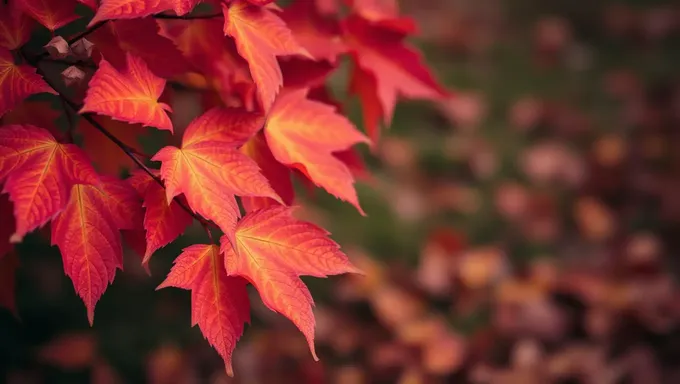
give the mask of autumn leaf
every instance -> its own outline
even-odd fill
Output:
[[[57,245],[62,255],[65,274],[70,277],[77,293],[86,305],[89,323],[93,324],[95,305],[101,297],[109,284],[113,282],[117,268],[123,269],[123,257],[119,223],[110,208],[117,205],[109,193],[116,186],[107,186],[105,182],[103,190],[94,186],[77,184],[73,186],[70,200],[64,211],[57,216],[52,224],[52,245]]]
[[[292,214],[292,207],[273,207],[249,213],[237,224],[233,245],[225,235],[221,240],[221,249],[225,256],[225,265],[228,276],[242,276],[256,287],[265,305],[272,310],[282,314],[291,320],[305,336],[314,359],[318,360],[314,346],[315,319],[312,310],[313,300],[308,289],[298,276],[304,275],[323,277],[339,274],[360,272],[339,249],[339,245],[328,238],[328,232],[318,226],[295,219]]]
[[[224,34],[234,38],[239,53],[249,64],[250,72],[254,81],[257,86],[260,104],[266,112],[270,109],[283,82],[281,70],[277,61],[277,56],[296,55],[310,56],[308,52],[300,46],[283,20],[267,7],[257,7],[243,0],[236,0],[229,6],[222,4],[225,19]]]
[[[19,65],[15,64],[11,52],[0,47],[0,117],[23,101],[27,97],[34,94],[43,92],[57,94],[40,76],[36,74],[34,69],[26,65]]]
[[[126,52],[142,59],[153,73],[160,77],[169,78],[191,70],[192,66],[184,57],[180,51],[171,40],[159,34],[159,26],[155,19],[149,18],[142,19],[118,20],[109,22],[104,26],[93,32],[88,38],[111,65],[119,71],[123,71],[127,65],[126,60]]]
[[[420,54],[404,42],[405,33],[382,26],[378,23],[373,23],[357,16],[352,16],[342,21],[346,39],[357,65],[353,77],[353,92],[359,95],[366,115],[364,119],[367,131],[375,141],[378,136],[377,117],[389,126],[393,115],[398,96],[416,99],[443,100],[449,93],[438,83],[423,62]]]
[[[53,32],[57,29],[81,17],[75,12],[76,4],[76,0],[16,0],[19,8],[23,10],[28,15]]]
[[[172,9],[180,16],[190,12],[201,0],[102,0],[100,5],[95,15],[92,20],[87,26],[90,27],[97,23],[105,20],[118,19],[128,19],[141,18]]]
[[[260,132],[239,149],[256,162],[272,187],[281,198],[285,205],[289,205],[293,204],[295,194],[291,180],[290,171],[273,157],[265,139],[264,134]],[[276,201],[267,197],[261,197],[254,196],[250,197],[242,197],[241,201],[246,211],[248,212],[274,205],[281,205]]]
[[[172,123],[166,111],[172,111],[170,106],[158,101],[166,84],[165,80],[154,75],[143,60],[129,53],[126,55],[127,61],[127,68],[125,72],[120,72],[105,60],[101,60],[99,68],[90,81],[88,90],[80,113],[92,112],[130,123],[140,123],[146,126],[152,126],[172,132]]]
[[[131,158],[114,143],[85,119],[80,119],[78,124],[76,130],[82,137],[82,146],[96,168],[101,173],[109,175],[120,175],[121,170],[134,167],[135,165]],[[110,118],[102,116],[92,116],[95,120],[107,130],[131,148],[141,152],[142,147],[139,143],[139,138],[145,136],[148,132],[148,128],[144,127],[140,124],[131,125],[127,123],[116,121]]]
[[[167,278],[157,289],[168,287],[174,287],[191,290],[192,325],[198,324],[204,336],[224,360],[226,371],[229,376],[233,376],[232,354],[236,344],[243,333],[245,323],[250,323],[250,306],[246,289],[246,280],[240,277],[229,277],[224,267],[224,261],[219,249],[216,245],[209,245],[197,244],[184,249],[181,255],[175,260],[174,265]]]
[[[14,204],[14,214],[16,221],[16,230],[12,237],[12,242],[19,242],[25,234],[43,225],[61,211],[67,204],[72,185],[77,183],[88,184],[99,184],[99,179],[86,156],[80,148],[72,144],[59,144],[47,130],[29,125],[11,125],[0,128],[0,183],[4,182],[3,193],[7,193]]]
[[[143,207],[145,208],[144,219],[144,225],[146,245],[143,254],[142,264],[146,265],[155,251],[173,241],[185,231],[188,226],[192,223],[193,218],[175,201],[168,203],[164,188],[143,171],[137,169],[129,179],[130,184],[134,187],[143,200]]]
[[[11,50],[17,49],[27,42],[30,38],[33,21],[24,14],[14,1],[8,4],[4,3],[0,3],[0,48]]]
[[[354,178],[349,168],[341,161],[335,157],[332,153],[346,150],[358,143],[369,143],[368,139],[356,129],[348,119],[335,112],[335,107],[305,98],[307,91],[303,89],[280,95],[270,113],[264,129],[267,143],[274,157],[280,162],[299,170],[318,186],[322,187],[335,196],[352,204],[363,214],[354,186]]]
[[[168,202],[183,192],[192,210],[217,223],[224,232],[231,232],[240,214],[234,195],[249,196],[262,196],[280,200],[263,175],[255,162],[236,149],[244,140],[243,130],[251,129],[250,136],[261,126],[262,118],[254,114],[246,114],[237,110],[216,107],[195,119],[189,126],[184,134],[181,148],[169,146],[161,149],[151,160],[161,162],[161,176],[165,182]]]

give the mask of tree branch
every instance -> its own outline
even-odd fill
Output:
[[[108,20],[105,20],[98,23],[84,31],[78,34],[67,41],[69,46],[92,33],[106,24]],[[36,62],[41,60],[49,56],[48,52],[44,50],[43,52],[36,57]]]
[[[90,113],[82,113],[81,116],[121,149],[126,155],[132,159],[135,164],[151,177],[154,181],[164,188],[166,188],[162,180],[135,155],[140,153],[135,149],[123,142],[95,120]],[[72,109],[76,113],[82,109],[82,105],[80,105],[69,98],[62,92],[58,90],[54,81],[46,76],[45,72],[39,67],[40,59],[25,57],[27,62],[31,65],[36,68],[36,73],[42,77],[49,86],[57,92],[62,101]],[[179,199],[175,198],[174,201],[205,228],[208,229],[212,223],[196,213]],[[208,231],[210,238],[212,234]],[[143,155],[148,158],[149,156],[145,154]]]

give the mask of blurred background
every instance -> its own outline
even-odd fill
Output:
[[[234,353],[235,379],[227,378],[220,358],[190,323],[190,293],[177,289],[154,291],[183,247],[204,240],[200,227],[192,228],[176,242],[153,255],[150,278],[130,250],[125,267],[98,305],[94,328],[88,326],[84,308],[63,272],[58,250],[35,233],[18,247],[21,265],[16,279],[19,322],[9,311],[0,310],[0,382],[15,383],[429,383],[632,383],[680,383],[680,293],[677,286],[680,226],[680,7],[672,1],[615,0],[400,0],[403,14],[415,17],[422,27],[417,43],[444,84],[457,93],[453,99],[440,104],[401,101],[390,129],[374,154],[361,147],[369,171],[357,187],[367,218],[318,189],[313,195],[301,187],[302,217],[328,228],[357,265],[366,272],[366,277],[305,278],[316,301],[318,363],[313,361],[303,337],[288,320],[266,309],[253,293],[253,320]],[[345,101],[346,70],[334,80],[336,96]],[[353,100],[346,108],[360,127],[361,111]],[[9,277],[0,275],[0,285],[14,283]]]

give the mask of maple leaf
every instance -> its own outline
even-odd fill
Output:
[[[15,285],[16,283],[15,275],[19,265],[19,260],[15,252],[10,252],[10,253],[0,257],[0,308],[7,308],[16,318],[18,315],[16,305]]]
[[[117,70],[122,71],[126,66],[126,52],[142,59],[153,73],[160,77],[169,78],[191,70],[191,65],[184,57],[171,40],[159,34],[159,26],[155,19],[149,18],[143,19],[119,20],[110,22],[95,31],[88,37],[106,60]]]
[[[343,162],[333,156],[333,152],[343,151],[358,143],[369,143],[368,139],[356,129],[348,119],[336,113],[335,108],[326,104],[306,98],[307,89],[293,91],[280,95],[272,109],[267,120],[264,131],[268,145],[274,157],[280,162],[299,170],[318,186],[322,187],[335,196],[354,205],[363,216],[364,213],[359,204],[354,185],[354,179],[350,170]]]
[[[77,184],[72,187],[71,198],[64,211],[57,216],[52,223],[52,245],[57,245],[62,255],[65,274],[70,277],[77,293],[81,298],[86,306],[88,319],[92,326],[94,318],[94,311],[96,303],[101,297],[109,284],[114,280],[116,269],[122,269],[123,261],[121,238],[117,221],[111,211],[110,206],[115,203],[110,201],[110,195],[102,189],[88,185]]]
[[[25,16],[25,15],[16,5],[17,3],[11,2],[10,4],[0,3],[0,48],[4,48],[9,50],[13,50],[19,48],[29,40],[33,23],[31,19]]]
[[[143,254],[142,264],[146,265],[155,251],[171,242],[181,235],[194,219],[175,201],[168,203],[165,192],[165,189],[147,174],[140,170],[136,170],[129,179],[130,184],[134,187],[143,200],[143,207],[145,208],[144,221],[145,239],[146,245]]]
[[[168,202],[183,192],[192,210],[217,223],[224,232],[231,232],[240,214],[234,195],[270,197],[280,202],[280,198],[271,187],[255,162],[235,148],[261,127],[262,119],[259,115],[245,113],[235,109],[213,108],[194,120],[185,131],[181,148],[169,146],[161,149],[151,160],[162,162],[161,175],[165,183]]]
[[[90,81],[88,90],[80,113],[92,112],[130,123],[140,123],[146,126],[152,126],[172,132],[172,123],[166,111],[173,111],[170,106],[158,101],[166,84],[165,80],[154,75],[143,60],[129,53],[126,55],[127,67],[126,72],[119,72],[107,60],[102,59],[98,69]]]
[[[404,43],[405,32],[383,26],[379,23],[373,23],[357,16],[350,16],[342,22],[346,38],[356,62],[352,91],[359,95],[366,115],[364,119],[367,130],[375,141],[378,135],[378,119],[382,119],[388,127],[394,112],[395,104],[399,95],[410,98],[441,100],[448,96],[448,92],[439,85],[429,70],[422,62],[421,55],[411,47]]]
[[[174,265],[166,279],[157,289],[168,287],[176,287],[192,291],[192,326],[197,324],[204,336],[224,360],[226,371],[229,376],[233,376],[232,354],[236,344],[243,332],[245,323],[250,323],[250,307],[246,287],[246,280],[240,277],[229,277],[224,267],[224,262],[218,246],[198,244],[184,249],[181,255],[175,260]]]
[[[36,74],[34,69],[26,65],[16,65],[10,51],[0,48],[0,117],[23,101],[27,97],[34,94],[43,92],[57,94],[40,76]]]
[[[18,7],[24,11],[28,15],[53,32],[57,29],[81,17],[75,13],[76,4],[76,0],[16,0]]]
[[[82,145],[83,149],[87,154],[99,172],[110,175],[119,175],[122,169],[133,167],[134,163],[131,158],[114,143],[85,119],[80,120],[75,130],[82,135]],[[139,138],[148,133],[148,128],[144,127],[140,124],[132,125],[122,122],[116,121],[110,118],[102,116],[92,116],[92,118],[120,140],[130,147],[141,152],[142,147],[139,143]]]
[[[88,25],[88,27],[105,20],[118,19],[128,19],[141,18],[171,9],[181,16],[191,11],[201,0],[102,0],[100,5],[94,17]]]
[[[249,213],[237,224],[233,243],[224,235],[221,240],[221,249],[225,256],[225,265],[228,276],[242,276],[252,283],[258,291],[264,304],[270,309],[287,317],[297,326],[307,339],[312,356],[317,360],[314,345],[314,336],[315,320],[312,310],[313,300],[308,289],[298,276],[304,275],[323,277],[346,273],[361,273],[352,264],[337,244],[328,237],[329,233],[316,225],[295,219],[292,214],[293,208],[280,206],[260,210]]]
[[[295,194],[290,176],[290,171],[273,157],[265,139],[264,134],[260,132],[239,149],[256,162],[272,187],[281,198],[285,205],[289,205],[293,204]],[[251,197],[242,197],[241,200],[246,211],[248,212],[274,205],[280,204],[271,198],[253,196]]]
[[[86,156],[80,148],[72,144],[59,144],[47,130],[29,125],[11,125],[0,128],[0,183],[5,181],[3,193],[7,193],[14,204],[14,214],[16,221],[16,230],[12,237],[12,242],[19,242],[25,234],[43,225],[62,210],[68,202],[71,186],[76,183],[89,184],[99,184],[99,179]]]
[[[260,104],[265,111],[269,110],[277,94],[283,83],[283,76],[277,60],[277,56],[292,55],[302,55],[312,58],[305,49],[300,46],[283,20],[267,7],[257,7],[243,0],[236,0],[230,6],[222,5],[225,18],[224,33],[234,38],[238,52],[249,64],[250,72],[257,87]]]

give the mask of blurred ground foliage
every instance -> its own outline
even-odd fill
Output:
[[[62,273],[58,253],[37,235],[19,247],[21,258],[17,300],[22,323],[0,312],[0,375],[7,383],[342,383],[517,383],[680,383],[680,295],[678,284],[680,236],[680,7],[671,1],[469,0],[402,0],[403,12],[419,18],[422,28],[420,43],[442,80],[458,94],[443,104],[402,103],[381,145],[364,156],[373,175],[358,187],[367,218],[319,191],[305,198],[304,217],[329,229],[367,276],[307,280],[317,300],[319,364],[311,360],[304,339],[287,321],[253,302],[255,321],[235,352],[236,379],[227,380],[220,359],[202,340],[198,329],[189,329],[189,294],[178,290],[153,291],[182,247],[200,240],[201,230],[193,231],[154,257],[149,279],[133,256],[102,300],[94,328],[89,328],[80,302]],[[360,122],[360,111],[353,101],[348,108],[355,121]],[[339,100],[347,99],[343,89],[335,89]]]

